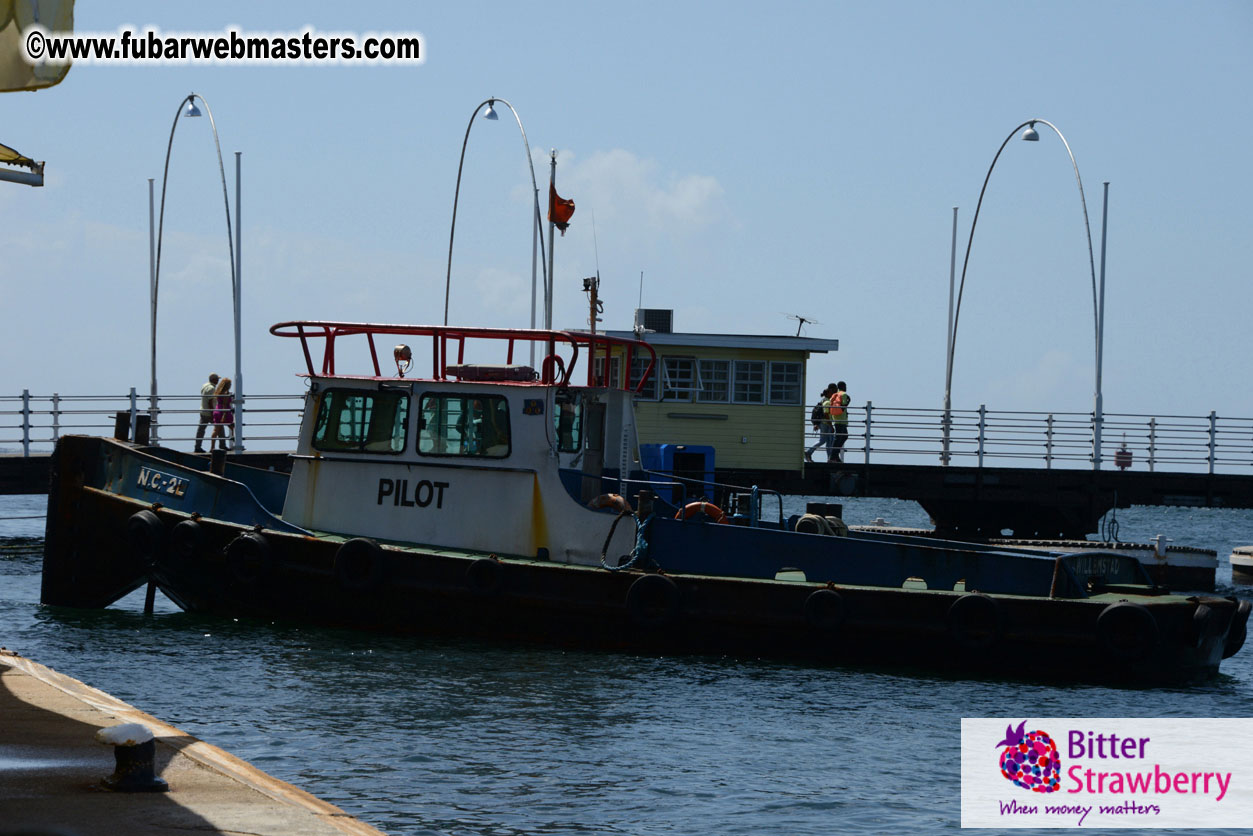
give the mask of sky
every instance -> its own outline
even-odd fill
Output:
[[[1103,392],[1106,413],[1253,416],[1253,397],[1246,368],[1253,255],[1251,183],[1253,4],[1245,2],[645,2],[626,4],[408,3],[77,3],[76,32],[113,32],[123,25],[173,32],[377,32],[422,33],[427,57],[423,65],[251,65],[75,66],[56,88],[0,95],[0,141],[48,165],[43,189],[0,183],[5,255],[0,261],[0,395],[146,393],[149,382],[148,178],[160,185],[170,131],[183,96],[201,94],[215,117],[235,213],[234,152],[241,151],[244,394],[301,392],[299,346],[268,335],[269,325],[295,319],[441,323],[458,156],[467,138],[452,265],[450,323],[524,328],[530,321],[532,182],[520,133],[505,109],[499,122],[473,119],[478,102],[500,96],[518,110],[542,190],[555,148],[557,191],[577,204],[569,232],[556,240],[554,326],[586,327],[582,278],[600,272],[607,328],[629,329],[635,306],[673,309],[676,331],[795,335],[799,314],[806,336],[840,340],[840,350],[811,360],[807,395],[843,378],[856,405],[939,408],[943,403],[953,207],[958,207],[957,274],[970,247],[953,364],[953,407],[1088,413],[1092,409],[1096,358],[1092,271],[1076,175],[1062,140],[1041,124],[1037,144],[1005,139],[1030,118],[1049,120],[1067,139],[1082,178],[1096,272],[1101,270],[1102,183],[1109,185]],[[181,119],[172,146],[163,233],[157,345],[160,392],[193,394],[211,370],[229,374],[234,362],[227,234],[221,184],[209,121]],[[989,178],[973,239],[969,230],[985,176]]]

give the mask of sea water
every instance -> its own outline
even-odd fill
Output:
[[[1247,717],[1253,704],[1253,644],[1223,663],[1221,676],[1207,684],[1176,688],[1113,688],[989,677],[961,678],[912,669],[799,665],[751,658],[643,656],[464,641],[407,638],[183,614],[160,597],[156,614],[142,614],[142,591],[104,611],[83,611],[39,606],[44,497],[0,497],[0,644],[104,690],[332,803],[390,834],[660,834],[822,836],[840,833],[919,833],[959,831],[961,717]],[[1233,587],[1226,557],[1234,545],[1253,544],[1253,511],[1135,508],[1117,512],[1121,539],[1138,542],[1163,533],[1177,544],[1216,549],[1220,556],[1219,593],[1253,597],[1249,588]],[[928,525],[918,505],[892,500],[846,500],[845,519],[852,524]],[[802,512],[805,498],[791,498],[784,512]]]

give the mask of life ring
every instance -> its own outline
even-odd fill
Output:
[[[717,506],[711,503],[703,501],[687,503],[675,516],[675,520],[686,520],[698,514],[703,514],[709,517],[714,524],[727,524],[726,514]]]
[[[619,513],[632,513],[632,509],[629,503],[623,496],[616,494],[603,494],[596,497],[588,503],[588,507],[595,509],[610,508]]]
[[[638,627],[648,629],[658,629],[670,625],[678,617],[680,606],[680,591],[674,581],[666,576],[658,574],[646,574],[635,580],[627,592],[626,607],[631,622]]]
[[[127,534],[132,552],[151,565],[160,557],[163,550],[165,535],[165,526],[159,517],[150,510],[145,509],[135,513],[127,520]]]
[[[334,558],[334,571],[337,581],[346,589],[357,591],[369,591],[382,585],[386,578],[385,554],[376,541],[368,538],[353,538],[342,544],[337,551]]]
[[[205,533],[201,524],[194,520],[188,519],[177,523],[171,531],[168,556],[181,561],[194,561],[199,555],[203,549],[205,541]]]
[[[842,627],[847,618],[847,608],[841,595],[833,589],[816,589],[806,599],[803,610],[805,620],[811,627],[824,633],[834,633]]]
[[[1232,617],[1227,636],[1224,643],[1223,658],[1228,658],[1236,654],[1243,646],[1247,637],[1247,626],[1253,605],[1247,600],[1240,600]]]
[[[967,593],[958,598],[950,607],[947,616],[947,628],[950,636],[960,648],[970,651],[983,651],[991,649],[997,645],[1003,637],[1003,614],[999,605],[993,598],[981,593]]]
[[[1124,601],[1108,605],[1099,615],[1097,621],[1097,638],[1105,652],[1117,661],[1136,662],[1146,657],[1160,642],[1160,630],[1152,613],[1142,605]]]
[[[494,594],[499,590],[501,582],[501,568],[498,561],[489,557],[483,557],[475,560],[467,567],[465,575],[467,585],[473,593],[486,596]]]
[[[233,577],[240,583],[250,586],[259,584],[267,580],[273,570],[274,562],[272,550],[268,541],[263,535],[255,532],[244,532],[237,536],[227,547],[226,553],[227,563]]]

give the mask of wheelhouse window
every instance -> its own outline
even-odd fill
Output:
[[[698,362],[698,371],[702,386],[696,397],[698,402],[725,403],[729,401],[730,362],[726,360],[703,359]]]
[[[734,403],[742,403],[760,404],[765,403],[765,385],[766,365],[764,361],[735,361],[733,369],[734,374],[733,385]]]
[[[576,453],[581,449],[582,437],[582,401],[566,393],[557,395],[555,400],[554,419],[554,428],[560,452],[569,453]]]
[[[788,405],[798,405],[802,403],[802,364],[798,362],[789,362],[775,361],[770,363],[770,375],[769,400],[771,404]]]
[[[500,396],[447,393],[428,393],[421,396],[419,408],[418,452],[423,455],[440,456],[458,456],[484,458],[505,458],[511,453],[511,435],[507,400]]]
[[[406,447],[408,413],[410,397],[408,392],[346,390],[330,389],[322,394],[313,435],[313,448],[330,452],[370,452],[396,454],[404,451]]]
[[[662,399],[670,401],[691,401],[694,393],[699,387],[695,369],[695,361],[689,357],[664,357],[662,363],[662,374],[663,378]]]

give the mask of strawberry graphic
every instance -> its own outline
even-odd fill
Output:
[[[1005,739],[996,745],[1005,747],[1001,753],[999,763],[1002,774],[1006,779],[1019,786],[1034,792],[1049,793],[1059,790],[1060,779],[1060,760],[1056,744],[1046,732],[1039,730],[1025,732],[1025,719],[1015,730],[1011,724],[1007,726]]]

